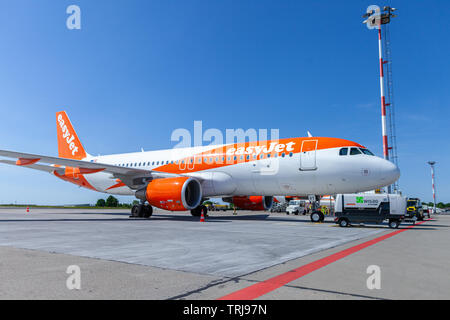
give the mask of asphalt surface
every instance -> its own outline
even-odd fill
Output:
[[[33,209],[27,214],[24,209],[2,208],[0,215],[0,299],[216,299],[347,248],[391,232],[386,226],[340,228],[334,225],[329,217],[324,224],[312,224],[308,217],[241,211],[234,217],[231,212],[211,214],[204,223],[186,213],[173,214],[156,211],[151,219],[128,219],[128,210],[54,209]],[[439,215],[433,219],[308,274],[285,285],[262,295],[261,299],[391,299],[450,298],[450,281],[447,270],[450,261],[449,240],[450,216]],[[66,287],[67,267],[75,264],[81,269],[81,290],[70,290]],[[368,275],[366,270],[369,265],[378,265],[381,270],[381,289],[369,290],[366,285]]]

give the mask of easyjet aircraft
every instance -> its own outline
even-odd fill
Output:
[[[371,190],[392,184],[399,178],[399,169],[392,163],[374,155],[367,149],[358,143],[338,138],[310,137],[251,142],[236,144],[201,146],[197,147],[100,156],[92,156],[87,153],[80,142],[65,111],[56,113],[56,117],[59,157],[0,150],[0,155],[14,160],[0,160],[0,162],[45,171],[50,173],[61,179],[92,190],[119,195],[132,195],[141,200],[141,204],[132,207],[132,216],[149,217],[152,213],[152,206],[171,211],[191,210],[192,215],[199,215],[206,208],[202,206],[202,199],[209,197],[234,197],[238,205],[253,209],[268,209],[272,205],[273,195],[295,196],[302,195],[318,195],[355,192]]]

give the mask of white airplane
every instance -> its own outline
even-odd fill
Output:
[[[255,210],[271,208],[274,195],[290,196],[350,193],[376,189],[393,183],[400,177],[399,169],[392,163],[374,155],[367,149],[358,143],[338,138],[314,137],[295,138],[187,148],[98,156],[89,155],[83,147],[66,113],[64,111],[56,113],[59,157],[0,150],[0,156],[17,160],[0,160],[0,162],[49,172],[59,178],[89,189],[110,194],[136,196],[142,203],[132,207],[132,217],[150,217],[153,211],[152,206],[171,211],[180,211],[191,210],[192,215],[199,216],[202,212],[206,213],[206,208],[202,204],[202,200],[209,197],[231,197],[242,206]]]

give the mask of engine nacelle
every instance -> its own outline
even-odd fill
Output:
[[[175,177],[171,178],[164,178],[151,180],[146,187],[137,191],[135,196],[139,199],[148,201],[149,204],[158,208],[171,211],[180,211],[191,210],[197,207],[200,203],[202,199],[202,191],[200,183],[195,179],[187,177]]]
[[[273,196],[234,196],[234,197],[222,200],[233,203],[235,207],[242,209],[256,211],[266,210],[270,210],[273,204]]]

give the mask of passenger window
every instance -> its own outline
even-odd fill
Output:
[[[357,148],[351,148],[350,151],[350,155],[356,155],[361,154],[361,151]]]
[[[290,154],[289,152],[289,157],[292,157],[293,155],[292,151]]]
[[[285,157],[285,153],[282,153],[282,157],[284,158]]]
[[[339,152],[340,157],[341,156],[344,156],[348,154],[348,148],[341,148]]]

